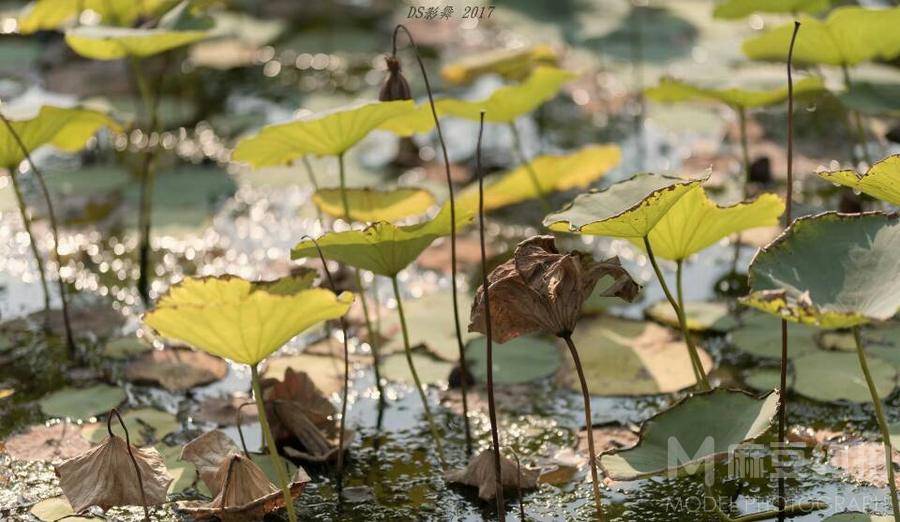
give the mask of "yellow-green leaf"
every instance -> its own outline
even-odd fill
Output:
[[[544,155],[535,158],[529,163],[536,175],[542,194],[546,194],[578,188],[585,188],[618,165],[621,159],[621,149],[615,145],[590,145],[570,154],[560,155]],[[484,206],[487,211],[539,197],[527,166],[520,166],[503,174],[484,188]],[[477,184],[473,184],[462,191],[456,201],[460,207],[476,209],[478,202],[478,193]]]
[[[529,47],[510,49],[502,49],[470,55],[442,67],[441,76],[448,83],[455,85],[464,85],[485,74],[498,74],[508,80],[519,80],[526,77],[534,67],[541,65],[554,66],[558,63],[558,55],[551,46],[544,44]]]
[[[203,30],[174,30],[158,28],[149,29],[101,26],[80,26],[66,31],[65,39],[69,46],[79,55],[96,60],[113,60],[128,57],[145,57],[154,55],[199,41],[207,37],[210,32]]]
[[[693,254],[699,252],[731,234],[752,228],[777,225],[779,216],[784,212],[785,205],[781,198],[774,194],[766,193],[754,200],[723,207],[717,205],[709,199],[704,190],[700,188],[688,192],[678,200],[650,231],[648,238],[655,255],[662,258],[672,260],[682,260]],[[632,242],[639,247],[643,247],[643,240],[639,238],[630,238]]]
[[[447,115],[476,121],[480,120],[480,111],[485,110],[485,121],[492,123],[508,123],[523,115],[532,111],[557,95],[562,85],[578,77],[574,73],[557,68],[542,66],[536,68],[526,80],[520,84],[504,86],[497,89],[486,99],[475,101],[452,99],[437,100],[440,116]]]
[[[104,25],[110,25],[131,26],[140,17],[155,17],[176,3],[176,0],[37,0],[27,5],[22,11],[18,19],[18,29],[21,34],[30,34],[37,31],[58,29],[75,21],[81,12],[89,10],[97,14]]]
[[[778,87],[766,90],[752,90],[737,88],[706,88],[683,81],[671,78],[662,78],[658,86],[647,89],[645,93],[649,99],[660,102],[679,102],[699,99],[719,101],[735,108],[754,108],[777,104],[784,102],[788,96],[787,86]],[[824,91],[825,87],[821,77],[805,77],[796,82],[794,86],[794,96]]]
[[[433,195],[427,190],[415,188],[399,188],[387,190],[382,190],[371,188],[347,188],[345,192],[351,220],[361,222],[387,221],[391,222],[425,213],[436,201]],[[340,188],[318,189],[314,194],[312,199],[319,209],[332,217],[341,218],[345,217],[343,196]]]
[[[856,191],[865,193],[873,197],[894,205],[900,205],[900,154],[896,154],[887,157],[873,164],[866,173],[860,174],[853,170],[845,170],[818,172],[819,176],[828,181],[849,187]]]
[[[393,277],[416,259],[436,238],[451,234],[451,224],[449,207],[444,207],[433,219],[416,225],[398,226],[387,222],[379,221],[363,229],[328,233],[317,240],[326,258],[333,259],[345,264],[384,276]],[[291,252],[292,259],[297,259],[317,256],[317,250],[312,241],[306,240],[297,244]],[[459,229],[473,218],[472,212],[460,209],[456,216],[456,228]]]
[[[603,236],[631,238],[640,238],[647,235],[677,201],[690,191],[698,188],[703,180],[689,180],[664,176],[644,172],[599,192],[591,192],[577,196],[564,210],[546,216],[542,224],[551,230]]]
[[[48,144],[68,152],[74,152],[82,148],[89,139],[103,127],[119,129],[119,125],[103,112],[80,107],[66,108],[43,106],[36,115],[29,118],[18,119],[16,115],[4,113],[29,152]],[[0,125],[0,167],[13,168],[25,159],[21,148],[5,125]]]
[[[308,276],[298,278],[290,277],[270,282],[252,282],[236,277],[187,278],[171,288],[143,318],[144,323],[164,337],[186,343],[197,349],[244,364],[255,365],[277,350],[293,337],[322,321],[336,318],[346,314],[354,298],[353,294],[346,292],[336,295],[328,290],[309,287]]]
[[[409,100],[386,102],[370,102],[339,109],[286,123],[265,126],[258,134],[241,140],[234,149],[232,156],[233,161],[245,162],[255,167],[284,165],[305,155],[340,155],[386,121],[414,110],[414,102]]]
[[[774,13],[818,13],[829,8],[832,0],[725,0],[716,6],[713,13],[715,18],[726,19],[740,19],[757,12]]]
[[[425,102],[418,105],[408,112],[393,118],[387,120],[378,127],[378,129],[388,131],[402,137],[409,137],[415,134],[423,134],[431,131],[435,127],[434,117],[429,103]],[[435,109],[440,117],[440,106],[436,104]]]
[[[800,17],[802,26],[797,35],[793,58],[795,63],[839,65],[851,65],[875,59],[890,60],[900,55],[900,12],[900,7],[885,9],[868,9],[860,7],[840,7],[831,11],[825,21],[804,15]],[[752,59],[782,61],[786,60],[794,24],[786,24],[744,41],[742,48],[745,54]]]

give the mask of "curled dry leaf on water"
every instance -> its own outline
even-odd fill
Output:
[[[142,492],[131,456],[132,454],[140,472],[141,482],[147,505],[160,504],[166,502],[168,488],[173,479],[168,474],[164,461],[158,451],[151,447],[141,449],[131,446],[130,453],[126,440],[112,434],[95,447],[56,466],[55,470],[60,482],[60,487],[76,513],[93,505],[105,510],[115,506],[143,505]]]
[[[193,416],[194,420],[204,422],[212,423],[218,426],[234,426],[237,422],[237,416],[239,407],[242,418],[253,419],[257,416],[257,408],[252,398],[241,395],[230,395],[222,397],[207,397],[200,402]]]
[[[285,369],[283,379],[266,379],[262,382],[263,396],[266,402],[279,400],[299,402],[305,410],[309,411],[314,421],[318,424],[326,422],[328,418],[334,415],[336,411],[333,405],[308,374],[303,371],[296,371],[289,367]]]
[[[494,466],[494,457],[493,450],[487,449],[472,458],[464,469],[457,469],[446,472],[445,477],[448,481],[478,488],[478,496],[483,500],[490,500],[495,498],[497,493],[496,486],[496,474]],[[514,460],[501,455],[501,480],[504,488],[511,488],[532,489],[537,487],[538,478],[540,474],[539,470],[530,469],[523,466],[519,467]]]
[[[318,417],[318,413],[307,408],[301,402],[295,401],[275,400],[272,404],[274,416],[278,425],[282,429],[277,433],[283,436],[282,441],[285,445],[284,452],[293,458],[311,462],[323,462],[332,460],[337,457],[339,449],[339,440],[338,427],[333,419]],[[352,430],[346,430],[344,438],[344,452],[349,447],[353,439],[353,434]],[[298,441],[299,449],[294,447]]]
[[[183,348],[167,348],[167,349],[149,351],[127,365],[125,369],[125,376],[130,381],[142,383],[155,383],[172,392],[183,391],[219,380],[225,377],[228,371],[228,365],[223,359],[206,353]]]
[[[633,300],[641,289],[615,257],[597,263],[590,255],[578,252],[562,254],[556,249],[554,236],[534,236],[517,245],[513,258],[494,269],[488,276],[491,308],[490,315],[494,340],[501,343],[522,335],[534,332],[543,332],[555,335],[572,333],[580,315],[582,303],[590,296],[599,281],[605,284],[604,295],[618,297],[627,301]],[[485,332],[484,286],[478,288],[472,308],[469,331]]]
[[[8,437],[4,443],[6,452],[15,459],[30,461],[45,461],[56,462],[74,457],[89,450],[91,446],[90,442],[81,435],[81,430],[79,426],[66,422],[61,422],[50,426],[42,425],[31,426],[27,431]]]

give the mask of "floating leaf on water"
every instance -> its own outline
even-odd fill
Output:
[[[743,315],[741,326],[731,332],[731,343],[740,350],[761,357],[776,359],[781,359],[781,334],[780,319],[767,314],[752,311]],[[794,358],[817,350],[815,337],[818,330],[809,326],[788,322],[789,357]]]
[[[621,160],[621,149],[615,145],[589,145],[574,152],[562,155],[541,155],[530,160],[528,166],[519,166],[510,171],[497,176],[484,187],[484,208],[486,212],[524,201],[534,199],[553,192],[570,190],[576,188],[585,188],[617,166]],[[469,208],[476,209],[478,204],[478,193],[477,184],[472,184],[459,193],[456,199],[457,208]],[[541,191],[540,195],[536,190],[532,178],[532,171],[536,177]]]
[[[823,328],[840,328],[891,319],[900,307],[900,278],[896,277],[897,252],[900,247],[900,224],[897,216],[877,212],[849,215],[828,212],[814,216],[799,218],[776,240],[757,254],[749,268],[751,294],[741,300],[745,304],[791,321],[814,324]]]
[[[731,313],[727,304],[720,302],[696,301],[686,301],[685,306],[687,328],[692,331],[704,331],[727,332],[737,328],[739,323]],[[668,301],[662,300],[653,304],[646,309],[645,313],[648,318],[674,328],[679,328],[679,323],[677,317]]]
[[[151,346],[136,337],[123,337],[109,340],[105,344],[103,348],[102,354],[106,357],[113,359],[129,359],[135,356],[139,355],[152,349]]]
[[[406,315],[410,345],[414,347],[423,344],[432,354],[445,361],[455,362],[460,358],[452,313],[452,294],[449,288],[442,288],[414,300],[405,301],[404,311]],[[388,316],[383,318],[383,332],[397,332],[390,340],[380,346],[382,353],[389,351],[399,351],[403,349],[402,337],[399,331],[401,322],[395,308]],[[465,311],[471,308],[472,298],[467,292],[458,292],[458,296],[463,343],[475,338],[478,334],[467,332],[464,326]],[[438,313],[434,311],[447,311],[447,313]]]
[[[126,399],[126,393],[122,388],[106,385],[96,385],[86,388],[64,388],[44,397],[38,402],[44,414],[50,417],[55,417],[77,419],[84,419],[104,413],[117,406]]]
[[[887,157],[873,164],[866,173],[860,174],[853,170],[843,170],[819,172],[818,175],[825,180],[851,188],[856,192],[862,192],[893,205],[900,205],[900,154],[895,154]]]
[[[234,395],[223,397],[209,397],[204,399],[198,404],[198,408],[192,419],[196,421],[212,423],[218,426],[234,426],[237,422],[238,409],[240,408],[242,419],[246,416],[247,419],[255,419],[257,415],[257,409],[253,399],[245,396]]]
[[[56,522],[64,519],[67,522],[88,522],[105,520],[102,518],[91,516],[77,516],[66,498],[62,496],[45,499],[35,504],[30,510],[31,515],[44,522]]]
[[[573,232],[590,235],[601,235],[615,237],[644,237],[656,225],[676,202],[690,191],[698,188],[703,180],[687,180],[646,173],[615,184],[605,190],[579,195],[564,209],[545,217],[543,224],[551,230],[562,232]]]
[[[573,334],[573,340],[578,347],[585,376],[591,394],[599,396],[633,396],[671,393],[693,386],[696,381],[687,347],[673,331],[650,322],[634,321],[609,317],[602,317],[597,319],[582,321]],[[572,390],[581,390],[573,369],[568,366],[563,379]],[[712,359],[703,349],[697,349],[704,368],[708,372],[713,368]]]
[[[363,229],[328,233],[318,238],[317,242],[325,257],[358,268],[371,271],[379,275],[393,277],[416,259],[420,253],[436,239],[451,233],[451,224],[449,207],[444,207],[433,219],[414,225],[398,226],[383,221],[375,223]],[[319,255],[315,245],[310,239],[297,244],[292,250],[291,255],[292,259],[313,258]],[[471,212],[461,211],[456,214],[456,230],[460,229],[474,217]]]
[[[285,454],[292,458],[308,462],[324,462],[335,460],[341,450],[339,445],[340,439],[338,426],[333,418],[322,417],[321,412],[307,408],[304,403],[294,400],[277,400],[272,402],[272,409],[276,422],[278,433],[275,438],[283,443]],[[345,430],[343,451],[347,451],[353,443],[354,433],[350,430]]]
[[[773,392],[762,398],[757,398],[741,392],[715,388],[712,392],[696,394],[665,410],[643,423],[640,434],[641,440],[634,447],[602,455],[599,463],[608,476],[615,480],[633,480],[644,477],[666,473],[693,474],[703,470],[704,464],[729,452],[736,446],[753,440],[765,433],[771,425],[778,409],[778,392]],[[684,452],[685,459],[672,461],[672,443],[678,443]]]
[[[422,384],[434,384],[446,382],[454,365],[422,351],[412,351],[413,363]],[[395,353],[383,358],[381,362],[381,376],[386,379],[414,386],[414,382],[406,359],[406,355],[402,353]]]
[[[171,288],[168,293],[158,300],[154,309],[144,315],[143,322],[165,337],[184,342],[200,350],[244,364],[256,365],[299,333],[323,321],[339,317],[347,312],[354,298],[353,294],[345,292],[337,296],[329,290],[310,288],[310,277],[305,274],[267,282],[251,282],[241,278],[230,276],[185,279]]]
[[[265,379],[271,379],[284,380],[288,370],[306,373],[318,389],[327,396],[340,390],[343,382],[343,363],[340,359],[332,357],[304,354],[272,358],[267,361],[261,376]]]
[[[738,109],[756,108],[783,103],[788,97],[788,90],[786,86],[778,87],[766,90],[752,90],[736,88],[708,88],[673,78],[665,77],[660,80],[659,85],[645,90],[645,94],[650,100],[669,103],[696,100],[709,100],[718,101]],[[807,94],[822,92],[826,89],[822,79],[818,77],[807,77],[796,80],[794,86],[794,97],[800,97]]]
[[[45,461],[56,462],[76,456],[90,449],[91,445],[81,434],[79,426],[64,422],[49,426],[43,425],[35,425],[30,427],[25,431],[4,440],[5,450],[12,458],[27,461]]]
[[[182,446],[172,446],[160,444],[155,447],[162,457],[166,466],[168,473],[173,479],[167,492],[171,494],[181,493],[196,484],[198,476],[196,468],[192,463],[181,460],[180,457],[182,450]],[[208,494],[208,491],[204,491],[203,494]]]
[[[444,65],[441,69],[441,77],[451,85],[464,85],[485,74],[498,74],[508,80],[519,80],[525,78],[537,65],[554,66],[558,63],[558,56],[556,52],[551,46],[544,44],[508,49],[499,49],[470,55]]]
[[[167,435],[176,431],[181,427],[180,423],[175,416],[167,412],[148,407],[127,411],[121,415],[134,445],[141,446],[147,445],[152,441],[160,441]],[[85,425],[81,430],[84,437],[93,443],[100,443],[107,435],[106,422],[101,422]]]
[[[318,189],[311,198],[318,208],[330,216],[337,218],[345,218],[343,195],[345,191],[351,221],[370,222],[381,221],[392,222],[406,218],[423,214],[437,202],[433,195],[427,190],[415,188],[401,188],[383,190],[372,188],[348,188],[343,191],[338,188]]]
[[[464,469],[451,470],[445,473],[445,477],[448,481],[478,488],[478,496],[483,500],[490,500],[496,497],[497,491],[496,485],[497,483],[493,449],[487,449],[472,458]],[[514,460],[501,455],[500,462],[501,463],[500,472],[501,482],[505,489],[510,488],[532,489],[536,487],[540,471],[530,469],[524,466],[519,467]]]
[[[740,19],[757,12],[790,14],[795,13],[818,13],[830,8],[831,0],[726,0],[717,4],[713,12],[714,18],[729,19]]]
[[[413,110],[413,102],[408,100],[385,102],[371,102],[347,107],[286,123],[265,126],[257,135],[240,140],[232,153],[232,161],[247,163],[256,168],[283,165],[307,155],[338,155],[343,153],[384,122]]]
[[[878,58],[890,61],[900,53],[900,34],[896,29],[900,21],[900,8],[872,9],[845,6],[833,9],[824,21],[805,15],[800,16],[802,30],[798,32],[793,54],[794,63],[839,65],[853,65]],[[793,24],[786,24],[769,30],[762,34],[745,40],[742,46],[744,53],[752,59],[783,62],[787,58],[788,46],[793,30]]]
[[[557,372],[561,363],[560,350],[552,341],[532,336],[523,336],[509,341],[503,344],[493,344],[493,375],[494,383],[503,384],[516,384],[529,382],[551,376]],[[466,360],[470,373],[481,383],[487,382],[486,341],[480,337],[466,343]]]
[[[228,372],[228,364],[221,358],[201,352],[180,348],[171,348],[162,350],[151,350],[128,364],[125,369],[125,376],[129,381],[139,383],[151,383],[158,384],[167,390],[173,392],[185,391],[198,386],[208,384],[224,378]]]

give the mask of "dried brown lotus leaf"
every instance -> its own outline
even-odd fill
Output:
[[[336,413],[333,404],[317,386],[311,377],[305,371],[296,371],[292,368],[287,367],[282,380],[268,379],[263,384],[264,390],[263,395],[266,401],[284,400],[297,402],[303,405],[304,409],[314,414],[317,419],[313,419],[318,425],[318,418],[327,418],[332,416]]]
[[[494,463],[493,450],[489,449],[483,451],[469,461],[468,465],[463,469],[452,470],[446,473],[445,477],[448,481],[462,484],[478,488],[479,499],[490,500],[496,497],[496,477]],[[526,468],[522,465],[520,474],[520,469],[516,462],[511,459],[501,456],[501,480],[504,487],[528,489],[536,488],[540,471]]]
[[[89,450],[92,445],[82,435],[78,426],[66,422],[62,422],[51,426],[37,425],[31,427],[26,431],[8,438],[5,442],[6,451],[12,458],[29,461],[47,461],[56,462],[74,457]]]
[[[180,348],[149,351],[127,365],[125,371],[126,378],[130,381],[157,383],[167,390],[174,392],[187,390],[196,386],[207,384],[224,378],[228,371],[228,364],[222,359],[203,352]]]
[[[93,505],[105,510],[115,506],[143,505],[141,490],[134,465],[129,454],[129,449],[125,440],[113,434],[97,446],[78,456],[64,462],[55,468],[63,492],[76,513]],[[156,449],[151,447],[141,449],[131,446],[131,451],[140,471],[141,481],[147,504],[152,506],[166,502],[168,488],[173,479],[168,474],[162,457]]]
[[[326,462],[336,458],[339,450],[339,445],[338,429],[333,420],[328,420],[325,424],[317,423],[314,413],[304,407],[300,402],[279,400],[274,402],[274,416],[278,421],[279,425],[285,429],[288,434],[286,438],[295,439],[300,442],[301,450],[287,445],[284,450],[289,457],[311,462]],[[354,433],[350,430],[346,430],[344,440],[344,452],[351,445]]]
[[[202,480],[209,490],[215,494],[221,490],[221,484],[218,480],[218,473],[222,463],[227,461],[230,456],[240,454],[240,450],[230,437],[220,430],[212,430],[197,437],[186,444],[182,449],[181,460],[189,462],[195,466]]]
[[[236,426],[238,410],[240,410],[242,419],[254,419],[257,415],[257,409],[253,399],[239,395],[232,395],[224,397],[208,397],[200,402],[198,409],[194,415],[194,419],[203,422],[213,423],[219,426]]]

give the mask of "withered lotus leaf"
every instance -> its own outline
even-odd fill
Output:
[[[201,435],[190,441],[182,448],[181,460],[191,463],[196,467],[201,479],[211,492],[218,492],[221,488],[221,483],[217,481],[218,471],[221,466],[230,456],[240,454],[240,450],[232,440],[223,432],[219,430],[212,430]]]
[[[141,490],[134,465],[129,454],[129,449],[125,440],[113,434],[97,446],[74,458],[67,460],[55,468],[63,492],[76,514],[91,506],[97,506],[105,510],[115,506],[143,505]],[[131,450],[139,470],[147,505],[161,504],[166,501],[168,488],[173,479],[169,476],[162,457],[156,449],[151,447],[141,449],[131,446]]]
[[[335,414],[335,407],[305,371],[296,371],[292,368],[288,367],[285,371],[283,380],[271,379],[265,379],[262,384],[263,390],[263,395],[267,402],[279,400],[292,401],[300,403],[314,422],[319,425]]]
[[[491,310],[492,332],[494,340],[501,343],[522,335],[538,331],[556,335],[571,333],[574,329],[584,301],[589,297],[600,280],[607,279],[602,296],[615,296],[631,302],[639,293],[640,287],[622,266],[616,256],[598,263],[590,255],[578,252],[562,254],[557,250],[552,236],[535,236],[520,243],[511,259],[495,268],[488,276]],[[478,287],[472,308],[469,331],[485,333],[484,287]]]
[[[445,474],[446,479],[451,482],[477,487],[479,497],[484,500],[490,500],[496,497],[496,475],[493,458],[493,450],[488,449],[483,451],[473,458],[464,469],[451,470]],[[508,458],[501,456],[501,479],[504,487],[528,489],[536,487],[540,471],[517,466],[516,462]]]

